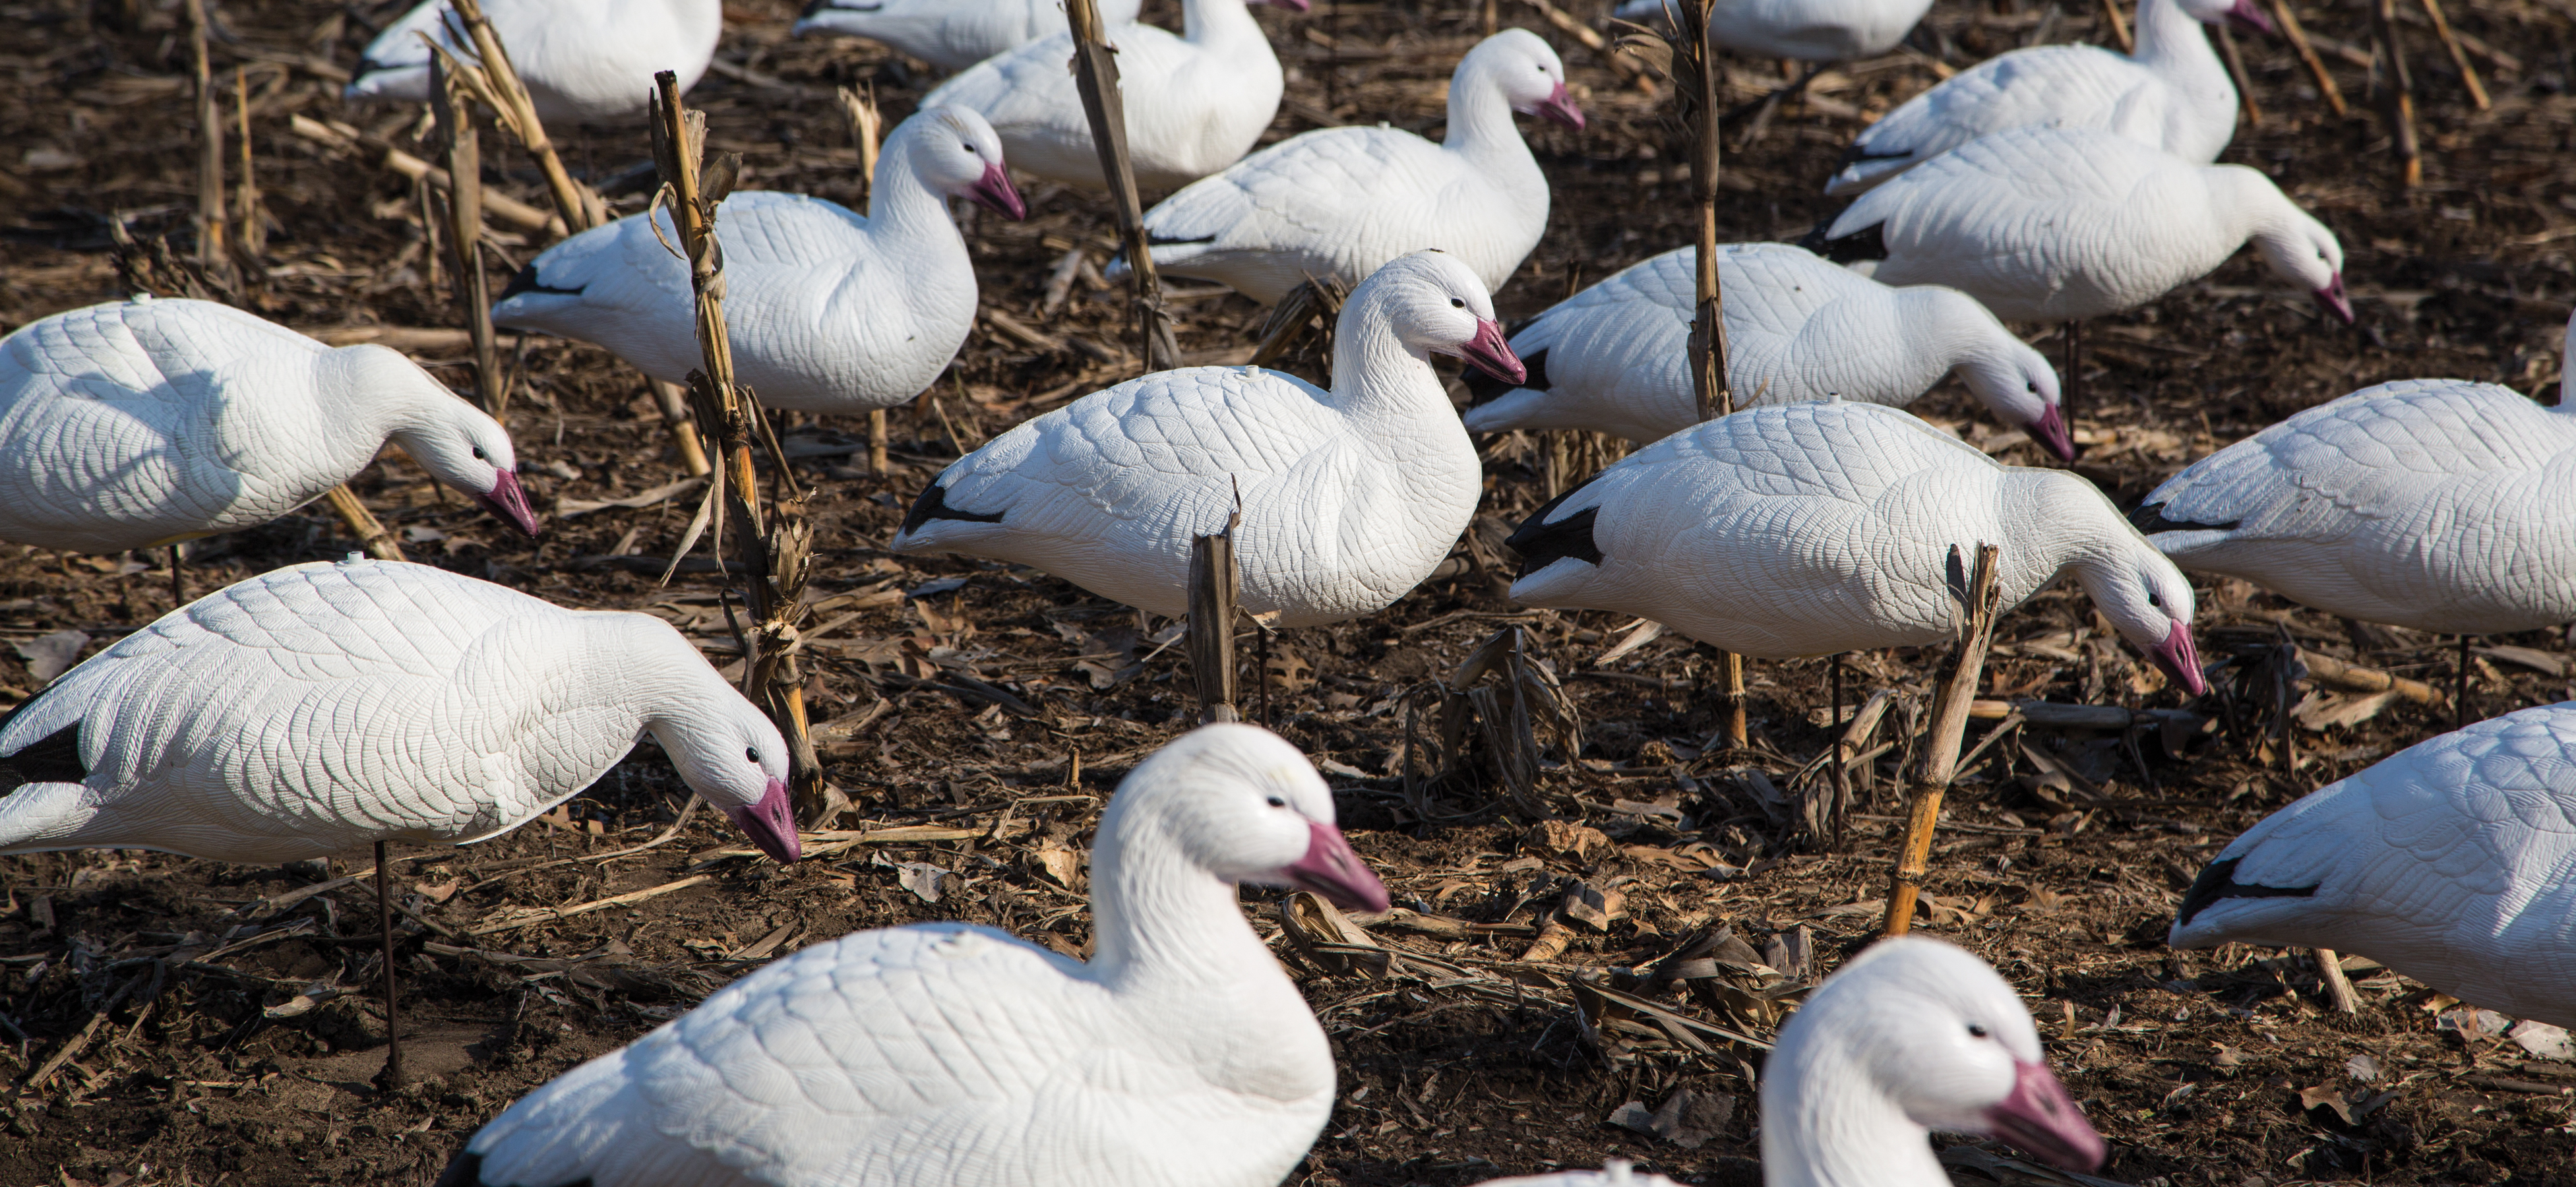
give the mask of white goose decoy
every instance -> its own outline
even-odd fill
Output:
[[[2240,103],[2237,90],[2200,26],[2225,22],[2256,32],[2272,33],[2272,22],[2249,0],[2142,0],[2137,9],[2137,47],[2134,55],[2083,45],[2032,46],[1993,57],[1915,96],[1860,133],[1824,192],[1833,195],[1856,195],[1932,158],[1993,132],[2029,125],[2096,129],[2125,135],[2195,163],[2213,163],[2232,137]]]
[[[875,174],[869,217],[817,198],[767,191],[733,193],[719,205],[715,226],[729,287],[726,309],[736,373],[768,408],[820,413],[859,413],[912,400],[950,363],[972,326],[979,296],[972,261],[945,199],[963,196],[1014,219],[1026,209],[1005,173],[998,139],[972,110],[933,107],[908,118],[888,137]],[[584,232],[538,255],[505,290],[491,312],[496,325],[596,342],[656,379],[677,383],[704,363],[695,336],[687,264],[663,244],[676,241],[668,211],[657,209]]]
[[[1881,940],[1829,977],[1783,1025],[1760,1080],[1761,1159],[1766,1187],[1949,1187],[1952,1181],[1929,1145],[1931,1130],[1998,1138],[2062,1168],[2087,1172],[2101,1165],[2108,1147],[2046,1064],[2036,1027],[2017,992],[1979,958],[1950,944],[1918,935]]]
[[[876,1187],[1271,1187],[1303,1157],[1330,1115],[1335,1081],[1332,1052],[1311,1010],[1241,913],[1238,882],[1307,889],[1352,909],[1386,909],[1387,893],[1336,828],[1333,796],[1300,753],[1274,735],[1247,725],[1214,725],[1186,734],[1138,766],[1119,786],[1100,822],[1090,862],[1095,956],[1081,963],[990,928],[948,922],[860,932],[764,967],[628,1047],[590,1061],[513,1105],[472,1137],[437,1187],[638,1187],[864,1183]]]
[[[1777,659],[1946,641],[1955,634],[1957,570],[1982,542],[1999,546],[1999,603],[2007,610],[2069,573],[2126,640],[2195,695],[2206,691],[2190,627],[2195,605],[2191,585],[2088,481],[2068,471],[2009,466],[1897,409],[1844,402],[1760,407],[1697,425],[1631,455],[1533,513],[1507,542],[1524,558],[1510,596],[1531,606],[1609,610],[1651,618],[1693,638],[1746,656]]]
[[[2231,941],[2355,951],[2473,1005],[2576,1029],[2576,822],[2576,701],[2522,710],[2422,742],[2283,808],[2241,835],[2206,866],[2183,899],[2168,939],[2177,948],[2204,948]]]
[[[655,72],[674,71],[684,93],[708,70],[722,30],[721,0],[486,0],[481,6],[544,123],[604,124],[644,112]],[[344,97],[351,101],[427,101],[431,56],[423,35],[470,61],[476,55],[445,0],[428,0],[388,26],[368,46]]]
[[[458,397],[401,354],[375,344],[334,348],[250,314],[210,301],[143,298],[74,310],[35,321],[0,340],[0,541],[103,554],[154,546],[265,524],[320,496],[364,469],[390,439],[440,481],[472,497],[524,534],[537,535],[538,519],[516,477],[513,445],[501,424]]]
[[[846,34],[878,41],[951,73],[1067,29],[1062,0],[809,0],[792,32],[799,38],[816,31]],[[1111,29],[1136,22],[1141,0],[1098,0],[1102,22]]]
[[[1108,29],[1117,61],[1132,166],[1139,189],[1169,191],[1239,161],[1271,123],[1283,92],[1284,76],[1265,34],[1246,6],[1260,1],[1304,13],[1309,0],[1183,0],[1184,36],[1136,21]],[[1071,31],[1062,30],[976,64],[935,89],[922,102],[977,110],[998,130],[1014,166],[1043,178],[1096,189],[1107,188],[1072,70]]]
[[[1906,406],[1955,369],[1973,394],[2003,422],[2022,428],[2049,453],[2071,461],[2075,451],[2059,405],[2058,377],[2042,355],[2009,333],[1978,301],[1938,284],[1892,289],[1785,243],[1722,244],[1719,257],[1730,383],[1739,407],[1833,399]],[[1469,430],[1584,429],[1649,443],[1698,422],[1688,342],[1695,311],[1696,252],[1686,247],[1644,260],[1540,314],[1514,331],[1510,344],[1529,372],[1527,383],[1513,390],[1472,371],[1464,381],[1479,403],[1464,414]]]
[[[2201,460],[2157,487],[2131,517],[2153,543],[2186,569],[2237,576],[2327,613],[2441,633],[2480,634],[2524,631],[2576,619],[2576,393],[2563,379],[2556,408],[2544,408],[2511,388],[2463,380],[2423,379],[2380,384],[2304,411]],[[2576,321],[2570,321],[2568,347],[2576,350]]]
[[[890,547],[905,554],[955,553],[1032,565],[1108,598],[1173,618],[1186,613],[1188,568],[1194,536],[1220,532],[1239,508],[1243,522],[1233,530],[1243,609],[1279,613],[1286,627],[1336,622],[1383,609],[1431,574],[1470,520],[1481,495],[1482,466],[1428,359],[1431,352],[1455,355],[1516,382],[1522,377],[1480,283],[1464,264],[1433,250],[1390,262],[1352,292],[1337,321],[1331,392],[1281,372],[1245,367],[1205,367],[1159,372],[1098,392],[1018,426],[949,466],[917,499]]]
[[[1568,1170],[1547,1174],[1491,1180],[1480,1183],[1475,1187],[1680,1187],[1666,1176],[1636,1172],[1628,1161],[1611,1158],[1602,1170]]]
[[[1566,90],[1562,62],[1544,40],[1525,29],[1506,29],[1469,51],[1452,73],[1445,140],[1438,144],[1390,126],[1321,128],[1283,141],[1173,195],[1147,212],[1144,222],[1156,266],[1162,273],[1216,281],[1269,305],[1310,278],[1353,284],[1398,256],[1427,247],[1446,251],[1471,267],[1489,291],[1497,291],[1541,239],[1551,206],[1548,182],[1512,120],[1514,111],[1539,115],[1571,128],[1583,127],[1583,114]],[[1123,260],[1112,265],[1113,279],[1125,271]]]
[[[1813,62],[1826,62],[1880,56],[1895,48],[1929,10],[1931,0],[1718,0],[1707,13],[1710,42],[1748,54]],[[1669,23],[1666,13],[1675,0],[1629,0],[1613,11],[1614,18],[1639,23]]]

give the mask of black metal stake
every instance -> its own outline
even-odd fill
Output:
[[[375,844],[375,884],[378,901],[382,946],[383,984],[389,1056],[378,1079],[380,1087],[387,1091],[399,1089],[405,1078],[399,1042],[399,1020],[395,965],[395,940],[388,888],[388,867],[386,841],[378,840]]]

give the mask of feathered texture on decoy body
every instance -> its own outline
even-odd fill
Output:
[[[1765,1063],[1760,1085],[1762,1165],[1766,1187],[1950,1187],[1951,1181],[1931,1148],[1928,1130],[1998,1138],[2062,1168],[2091,1172],[2107,1156],[2106,1144],[2047,1065],[2037,1030],[2018,993],[1983,961],[1965,950],[1926,936],[1883,939],[1826,979],[1784,1024]]]
[[[1497,291],[1541,239],[1550,208],[1549,184],[1514,122],[1513,112],[1534,114],[1580,130],[1584,117],[1565,87],[1563,65],[1547,42],[1525,29],[1508,29],[1483,40],[1456,66],[1449,89],[1445,138],[1438,144],[1389,126],[1320,128],[1278,143],[1168,198],[1148,211],[1144,220],[1156,266],[1162,273],[1221,282],[1266,305],[1310,278],[1354,284],[1388,261],[1424,247],[1446,251],[1471,267],[1490,291]],[[1111,269],[1113,279],[1124,273],[1123,259]]]
[[[2072,575],[2125,639],[2195,694],[2206,691],[2190,629],[2195,595],[2184,576],[2134,529],[2090,482],[2068,471],[2007,466],[1901,410],[1846,402],[1761,407],[1703,423],[1632,454],[1531,515],[1508,541],[1523,559],[1510,596],[1530,606],[1608,610],[1651,618],[1698,640],[1751,657],[1783,658],[1946,641],[1956,634],[1969,564],[1980,542],[1998,545],[2000,604],[2008,610],[2064,575]]]
[[[1861,193],[1925,161],[1990,133],[2025,126],[2088,128],[2121,134],[2195,163],[2213,163],[2232,138],[2239,107],[2238,92],[2201,26],[2226,22],[2253,31],[2269,33],[2273,25],[2250,0],[2144,0],[2137,8],[2136,51],[2131,55],[2084,44],[2031,46],[1990,58],[1913,97],[1859,133],[1825,192],[1836,196]]]
[[[1151,373],[1021,424],[948,467],[918,498],[891,547],[909,554],[951,552],[1032,565],[1111,599],[1174,618],[1186,612],[1188,566],[1194,536],[1222,532],[1239,505],[1243,523],[1233,531],[1242,607],[1254,613],[1279,611],[1289,627],[1339,621],[1384,608],[1424,579],[1448,553],[1481,498],[1482,466],[1428,359],[1432,352],[1452,354],[1517,381],[1521,376],[1481,284],[1465,265],[1439,252],[1422,252],[1390,263],[1353,290],[1339,317],[1329,393],[1286,373],[1246,367],[1203,367]]]
[[[1238,882],[1308,889],[1352,909],[1386,909],[1387,893],[1336,828],[1332,795],[1305,758],[1277,736],[1246,725],[1215,725],[1185,735],[1137,766],[1109,800],[1090,855],[1094,957],[1081,963],[989,928],[948,922],[860,932],[768,965],[628,1047],[588,1062],[520,1101],[473,1136],[439,1187],[621,1187],[860,1184],[876,1187],[1273,1187],[1305,1154],[1331,1113],[1335,1062],[1313,1013],[1241,912]]]
[[[549,125],[602,124],[641,114],[646,108],[656,71],[671,70],[684,94],[707,70],[722,31],[721,0],[482,0],[481,9],[529,93],[541,121]],[[425,34],[469,63],[479,57],[445,0],[428,0],[401,17],[370,42],[344,96],[348,100],[424,102],[428,99],[431,52],[421,38]]]
[[[2522,710],[2425,741],[2284,807],[2240,836],[2207,865],[2183,899],[2168,939],[2175,947],[2204,948],[2227,942],[2322,947],[2358,953],[2475,1006],[2576,1029],[2576,796],[2576,701]]]
[[[569,611],[499,586],[415,564],[352,557],[293,566],[231,585],[174,611],[67,672],[0,723],[0,854],[79,848],[148,848],[231,862],[276,863],[328,856],[379,841],[461,845],[503,833],[590,786],[649,733],[663,745],[684,780],[783,862],[796,859],[797,837],[787,811],[787,751],[778,731],[666,623],[641,613]]]
[[[1132,167],[1139,189],[1160,191],[1178,188],[1240,160],[1270,125],[1283,92],[1284,76],[1265,34],[1245,5],[1262,1],[1303,13],[1308,0],[1183,0],[1184,35],[1135,21],[1105,30],[1115,50]],[[998,130],[1014,167],[1047,179],[1098,189],[1107,188],[1072,70],[1072,38],[1067,28],[976,64],[935,89],[922,102],[977,110]]]
[[[1919,23],[1930,6],[1930,0],[1719,0],[1708,10],[1709,41],[1745,54],[1823,62],[1875,57],[1889,52]],[[1640,23],[1669,24],[1665,13],[1676,3],[1690,0],[1629,0],[1612,13],[1617,19]]]
[[[2006,320],[2079,321],[2140,306],[2216,269],[2250,239],[2274,274],[2299,285],[2339,319],[2353,320],[2341,272],[2344,253],[2332,232],[2293,203],[2262,173],[2242,165],[2201,165],[2112,132],[2085,128],[2021,127],[1986,135],[1909,170],[1862,196],[1804,246],[1840,263],[1876,259],[1875,278],[1889,284],[1943,283],[1965,291]]]
[[[1956,290],[1932,284],[1893,289],[1785,243],[1722,244],[1718,258],[1732,392],[1738,408],[1839,398],[1902,407],[1954,371],[2002,422],[2022,428],[2055,456],[2071,459],[2074,447],[2059,407],[2058,377],[2043,356],[2007,331],[1981,304]],[[1696,252],[1687,247],[1649,258],[1594,285],[1515,329],[1510,343],[1531,374],[1527,385],[1513,390],[1471,372],[1465,382],[1479,402],[1464,415],[1470,430],[1585,429],[1648,443],[1699,422],[1688,342],[1695,311]]]
[[[1489,1180],[1475,1187],[1680,1187],[1674,1181],[1664,1176],[1635,1171],[1630,1163],[1621,1159],[1610,1159],[1602,1170],[1567,1170],[1554,1173]]]
[[[2563,380],[2556,408],[2544,408],[2510,387],[2462,380],[2425,379],[2380,384],[2299,413],[2190,466],[2152,491],[2132,518],[2158,547],[2186,569],[2237,576],[2334,615],[2442,633],[2482,634],[2529,630],[2576,620],[2576,413]]]
[[[799,38],[820,30],[873,39],[951,73],[1067,29],[1063,0],[809,0],[792,32]],[[1103,24],[1113,28],[1135,22],[1141,0],[1097,0]]]
[[[334,348],[248,313],[202,300],[140,298],[83,308],[37,320],[0,340],[0,541],[109,554],[257,526],[292,511],[363,471],[389,439],[437,479],[479,501],[518,530],[535,536],[539,523],[515,474],[516,458],[506,430],[398,353],[376,344]]]
[[[736,373],[767,408],[820,413],[860,413],[912,400],[947,367],[971,328],[978,304],[977,277],[946,199],[965,197],[1015,219],[1026,209],[1007,177],[997,137],[974,111],[932,107],[904,121],[887,140],[875,174],[869,217],[816,197],[765,191],[736,192],[719,205],[714,231],[725,257],[726,315]],[[665,243],[677,243],[667,210],[658,209],[581,233],[541,254],[519,274],[492,309],[495,325],[596,342],[656,379],[679,383],[702,364],[687,266]]]

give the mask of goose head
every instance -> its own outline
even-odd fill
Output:
[[[2105,1143],[2046,1064],[2035,1026],[2015,990],[1980,959],[1950,944],[1923,937],[1897,937],[1874,945],[1823,983],[1783,1026],[1761,1082],[1763,1160],[1767,1183],[1947,1183],[1927,1147],[1926,1130],[2000,1138],[2061,1167],[2090,1171],[2107,1155]]]
[[[961,197],[1017,221],[1026,217],[1026,204],[1007,175],[1001,139],[982,115],[970,109],[944,105],[921,111],[900,125],[891,139],[901,138],[912,169],[926,187],[944,197]]]
[[[1225,883],[1271,886],[1312,892],[1346,909],[1381,912],[1389,907],[1388,893],[1338,829],[1332,794],[1303,754],[1274,734],[1247,724],[1208,725],[1181,737],[1138,766],[1119,787],[1103,817],[1094,854],[1094,883],[1103,880],[1102,867],[1130,864],[1140,843],[1150,836],[1185,865]]]
[[[2115,527],[2105,523],[2101,529],[2109,546],[2105,555],[2078,561],[2078,577],[2088,596],[2127,642],[2196,697],[2209,691],[2190,626],[2197,609],[2194,591],[2182,571],[2124,520]],[[2107,509],[2110,505],[2088,481],[2068,475],[2071,481],[2082,484],[2092,499]]]
[[[1540,117],[1577,131],[1585,128],[1585,115],[1567,88],[1564,68],[1557,52],[1535,33],[1518,28],[1501,31],[1479,43],[1461,61],[1453,76],[1453,87],[1473,76],[1492,78],[1514,112]]]
[[[684,679],[674,703],[647,717],[646,726],[668,755],[684,782],[708,803],[732,819],[761,851],[782,863],[794,863],[802,853],[790,803],[788,747],[769,717],[707,669],[703,679]],[[687,655],[673,654],[669,662],[706,669],[692,646]]]
[[[2229,25],[2246,32],[2269,35],[2277,31],[2272,20],[2257,7],[2253,0],[2180,0],[2179,7],[2196,20],[2209,25]]]
[[[496,516],[532,539],[541,534],[540,523],[516,474],[515,451],[507,431],[497,420],[461,399],[400,353],[372,344],[341,348],[334,352],[355,400],[391,408],[393,427],[387,435],[437,480],[471,497]]]
[[[1385,318],[1396,339],[1415,353],[1440,353],[1460,358],[1515,388],[1527,380],[1527,370],[1509,346],[1504,328],[1496,318],[1489,293],[1474,271],[1455,257],[1433,248],[1394,259],[1374,272],[1353,291],[1341,316],[1348,322],[1367,310]]]
[[[2062,410],[2060,378],[2044,356],[2006,330],[1987,308],[1968,295],[1942,286],[1924,285],[1903,289],[1908,298],[1920,300],[1925,311],[1922,328],[1935,338],[1930,350],[1956,358],[1956,368],[1974,396],[2004,422],[2022,427],[2042,448],[2061,461],[2073,461],[2077,454]]]
[[[2342,274],[2344,255],[2337,238],[2325,225],[2298,207],[2261,174],[2243,170],[2252,175],[2247,186],[2258,209],[2252,239],[2270,271],[2307,289],[2321,307],[2350,325],[2355,319]]]

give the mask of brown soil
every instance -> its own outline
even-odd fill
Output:
[[[603,861],[663,834],[688,792],[648,747],[551,820],[468,850],[402,854],[396,875],[412,912],[400,960],[415,1084],[384,1094],[372,905],[362,883],[284,903],[303,876],[124,851],[0,858],[0,1059],[13,1086],[73,1043],[44,1083],[1,1096],[0,1183],[428,1183],[473,1128],[532,1087],[647,1030],[761,961],[858,928],[964,917],[1078,952],[1088,937],[1076,863],[1100,796],[1190,717],[1176,649],[1157,652],[1131,613],[1026,569],[893,557],[877,547],[942,460],[1035,412],[1131,374],[1119,295],[1082,286],[1057,314],[1040,311],[1049,272],[1069,247],[1110,242],[1099,204],[1041,185],[1025,224],[967,213],[986,300],[1063,344],[977,333],[934,414],[896,414],[898,474],[871,478],[844,452],[806,457],[821,538],[822,617],[863,611],[814,647],[816,718],[883,712],[826,744],[830,777],[862,806],[852,828],[939,827],[956,839],[869,842],[787,869],[740,856],[738,837],[698,816],[668,844]],[[1769,1033],[1753,974],[1680,997],[1634,973],[1716,924],[1794,973],[1802,936],[1822,973],[1873,934],[1891,848],[1899,747],[1874,759],[1842,849],[1803,834],[1827,698],[1821,662],[1755,665],[1753,755],[1700,755],[1714,724],[1708,655],[1669,637],[1598,667],[1626,625],[1612,615],[1521,613],[1503,595],[1501,532],[1548,493],[1548,447],[1521,436],[1488,443],[1490,501],[1457,566],[1378,617],[1285,638],[1271,713],[1342,787],[1344,821],[1407,909],[1490,926],[1459,938],[1378,925],[1388,976],[1289,957],[1343,1057],[1344,1102],[1307,1164],[1312,1184],[1451,1184],[1625,1156],[1700,1183],[1755,1183],[1751,1048],[1688,1049],[1656,1028],[1577,1009],[1577,972],[1703,1021]],[[2261,748],[2274,694],[2251,665],[2206,736],[2145,737],[2144,772],[2115,735],[2033,730],[1986,750],[1954,798],[1922,927],[1982,951],[2026,993],[2063,1075],[2113,1144],[2112,1178],[2181,1187],[2311,1181],[2574,1184],[2568,1066],[2438,1026],[2430,990],[2360,972],[2361,1013],[2335,1015],[2306,953],[2169,951],[2161,941],[2177,892],[2223,841],[2294,796],[2446,727],[2448,708],[2395,707],[2299,736],[2293,776]],[[2343,236],[2360,327],[2332,327],[2246,255],[2147,309],[2094,327],[2081,470],[2127,501],[2187,461],[2295,410],[2384,378],[2454,374],[2535,389],[2554,380],[2570,274],[2570,19],[2543,4],[2456,5],[2496,105],[2477,113],[2422,25],[2407,25],[2425,132],[2425,184],[2403,193],[2360,66],[2329,56],[2355,114],[2332,117],[2286,47],[2246,43],[2264,116],[2227,154],[2270,171]],[[176,3],[42,0],[0,6],[17,39],[0,61],[0,328],[116,296],[111,222],[189,247],[195,149]],[[342,108],[333,74],[401,4],[220,4],[219,71],[244,70],[270,234],[265,274],[236,299],[296,327],[453,325],[453,304],[423,253],[412,187],[374,162],[294,135],[290,116],[348,120],[410,142],[407,114]],[[677,504],[556,519],[532,548],[392,456],[355,485],[420,558],[567,603],[661,613],[731,661],[711,573],[653,584],[687,517]],[[1550,236],[1499,301],[1512,317],[1687,237],[1666,109],[1552,30],[1588,100],[1588,132],[1526,125],[1558,190]],[[831,87],[870,82],[899,118],[928,75],[858,42],[790,40],[784,0],[732,4],[722,57],[746,68],[698,87],[717,147],[743,153],[755,184],[853,200],[856,169]],[[1473,748],[1449,777],[1407,791],[1404,696],[1508,624],[1554,665],[1584,724],[1576,762],[1551,751],[1530,807],[1595,830],[1535,826]],[[1449,65],[1482,29],[1484,4],[1388,2],[1307,18],[1258,9],[1295,72],[1275,133],[1366,119],[1433,131]],[[630,496],[677,475],[638,377],[595,348],[532,340],[511,419],[537,503]],[[1843,68],[1730,149],[1721,235],[1794,239],[1830,208],[1814,192],[1859,121],[1935,80],[1919,55]],[[2166,709],[2182,702],[2114,642],[2077,593],[2053,591],[2005,620],[1988,695]],[[0,549],[0,636],[13,643],[76,628],[101,646],[169,607],[162,562]],[[2346,628],[2230,582],[2202,600],[2211,654],[2296,641],[2449,685],[2439,639]],[[1923,44],[1958,65],[2037,37],[2100,39],[2095,7],[2024,9],[1941,6]],[[194,589],[355,547],[319,509],[196,548]],[[1201,359],[1239,352],[1261,313],[1239,297],[1191,296],[1180,305],[1184,349]],[[2481,658],[2470,674],[2478,714],[2566,698],[2565,679]],[[1553,960],[1518,959],[1571,891],[1625,901]],[[1853,690],[1898,689],[1897,737],[1939,657],[1901,653],[1858,660]],[[1656,1108],[1681,1089],[1707,1096],[1682,1115],[1712,1137],[1689,1148],[1607,1123],[1626,1102]],[[640,129],[563,133],[575,166],[602,177],[646,159]],[[492,931],[534,909],[586,903],[704,873],[712,880],[623,906]],[[494,185],[542,205],[534,169],[485,133]],[[2308,9],[2309,29],[2367,47],[2364,8]],[[1918,410],[1991,439],[1954,383]],[[14,649],[0,648],[0,708],[34,685]],[[938,903],[903,887],[909,862],[946,872]],[[1772,67],[1738,62],[1735,99],[1757,95]],[[869,597],[958,576],[955,593]],[[1275,934],[1272,895],[1247,894],[1247,911]],[[425,360],[464,385],[454,352]],[[2555,653],[2554,634],[2504,641]]]

